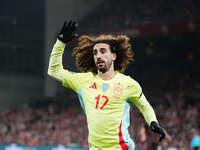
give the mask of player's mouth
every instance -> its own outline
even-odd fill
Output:
[[[97,65],[100,66],[104,65],[106,63],[102,60],[98,60],[100,61],[97,61]]]

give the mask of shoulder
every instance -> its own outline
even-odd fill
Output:
[[[140,86],[138,82],[133,78],[131,76],[120,73],[119,74],[119,78],[125,82],[128,86],[134,86],[132,85],[136,86]]]
[[[125,87],[126,87],[126,89],[131,91],[140,92],[142,91],[142,89],[140,85],[135,79],[130,76],[122,74],[119,75],[123,82]]]
[[[91,72],[85,72],[83,73],[79,72],[75,72],[69,71],[71,74],[79,76],[90,76],[94,74]]]
[[[129,76],[126,76],[126,83],[125,81],[126,85],[125,86],[128,94],[126,95],[129,95],[131,97],[139,97],[141,95],[142,91],[142,89],[140,85],[136,80]]]
[[[65,71],[67,76],[68,74],[69,78],[66,80],[77,81],[81,81],[79,82],[91,80],[93,77],[94,76],[92,72],[80,73],[70,71],[66,70]]]
[[[91,72],[80,73],[76,73],[72,72],[72,74],[75,74],[73,75],[82,79],[90,79],[94,77],[94,74]]]
[[[118,79],[122,80],[123,81],[129,81],[130,76],[120,73],[116,74],[118,75]]]
[[[82,76],[83,76],[87,77],[85,76],[90,76],[90,77],[95,75],[91,72],[85,72],[83,73],[77,73]]]

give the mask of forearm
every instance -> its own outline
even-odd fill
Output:
[[[49,65],[48,70],[48,75],[49,75],[54,78],[60,81],[62,81],[62,75],[64,71],[62,63],[62,57],[66,44],[58,40],[57,40],[50,55]]]
[[[151,125],[149,124],[153,121],[158,122],[154,111],[152,107],[146,99],[144,95],[142,93],[142,95],[139,100],[135,103],[137,107],[138,107],[140,111],[143,115],[148,125]]]

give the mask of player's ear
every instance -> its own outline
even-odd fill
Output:
[[[117,56],[116,53],[112,53],[113,62],[114,61],[115,61]]]

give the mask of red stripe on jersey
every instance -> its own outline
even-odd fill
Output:
[[[121,125],[122,127],[122,120],[120,125],[119,132],[119,142],[122,149],[123,150],[128,150],[129,148],[128,147],[124,142],[124,140],[122,136]]]

